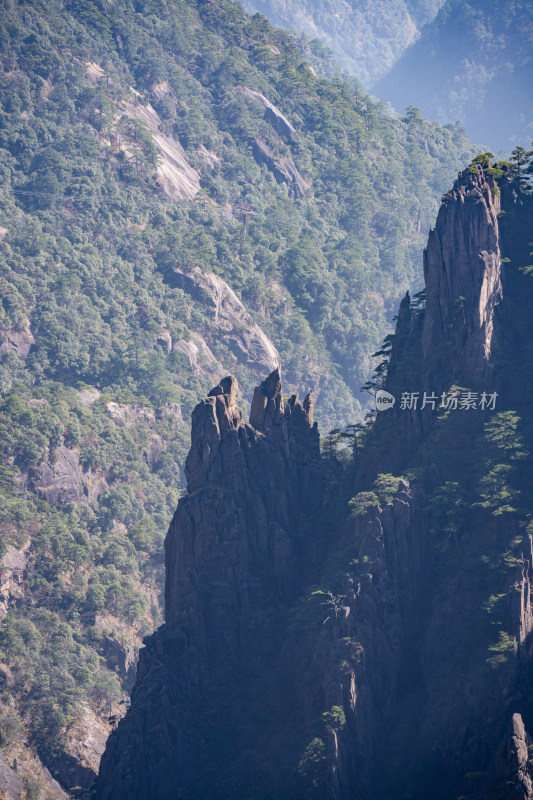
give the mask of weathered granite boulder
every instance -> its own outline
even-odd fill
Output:
[[[261,164],[265,164],[274,175],[278,183],[284,183],[288,185],[290,194],[297,197],[304,197],[309,191],[311,187],[309,183],[304,179],[298,170],[291,156],[286,155],[282,156],[277,156],[271,146],[265,141],[255,136],[252,142],[252,152],[257,162]]]
[[[61,505],[72,501],[77,502],[91,502],[107,489],[108,485],[104,475],[100,469],[92,470],[83,470],[79,460],[79,450],[61,444],[55,448],[53,460],[48,456],[41,464],[33,479],[33,483],[37,492],[49,503]]]
[[[28,564],[28,545],[23,549],[18,549],[11,545],[7,545],[4,553],[0,560],[0,620],[5,617],[10,606],[18,600],[22,599],[25,594],[25,575]]]
[[[14,352],[19,358],[24,359],[28,356],[31,348],[35,343],[35,338],[30,328],[30,323],[27,318],[18,330],[11,330],[3,333],[0,339],[0,354],[7,352]]]
[[[286,137],[291,143],[297,143],[297,137],[296,130],[283,113],[261,93],[248,87],[243,87],[242,90],[245,95],[263,107],[265,111],[264,115],[264,119],[272,125],[278,134]]]

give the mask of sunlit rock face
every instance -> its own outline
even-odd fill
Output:
[[[495,309],[502,299],[501,264],[498,217],[500,210],[500,194],[492,177],[478,167],[474,173],[469,170],[462,173],[451,191],[444,197],[434,230],[430,232],[428,243],[424,256],[424,271],[427,290],[426,307],[422,337],[422,352],[427,360],[440,350],[453,348],[456,364],[460,364],[463,377],[469,385],[477,384],[488,377],[493,346]]]

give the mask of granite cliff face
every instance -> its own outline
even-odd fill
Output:
[[[392,769],[386,766],[377,782],[376,797],[401,796],[401,788],[412,797],[531,798],[527,750],[532,723],[529,684],[531,669],[531,586],[533,561],[529,527],[531,458],[524,453],[511,489],[502,477],[510,469],[502,449],[487,446],[487,438],[502,436],[509,419],[519,432],[521,445],[531,449],[530,405],[533,396],[528,378],[531,354],[528,308],[532,290],[527,272],[533,217],[532,197],[510,178],[495,183],[492,170],[478,166],[461,174],[453,189],[445,197],[423,258],[426,287],[425,308],[412,303],[408,295],[401,304],[385,387],[398,398],[394,410],[379,414],[359,471],[359,484],[368,487],[377,472],[415,471],[416,517],[424,529],[426,589],[420,588],[425,609],[416,683],[408,710],[396,705],[398,716],[389,733]],[[495,415],[487,415],[479,403],[483,393],[496,395]],[[457,406],[441,406],[442,394],[458,396]],[[468,394],[475,399],[476,410],[460,403]],[[401,406],[403,393],[418,398]],[[514,502],[504,505],[502,499],[508,491]],[[424,405],[424,394],[437,400]]]
[[[502,298],[501,269],[498,217],[500,210],[500,194],[491,175],[485,175],[480,166],[473,175],[469,170],[462,173],[451,192],[445,196],[437,218],[435,229],[431,231],[424,255],[424,272],[426,287],[426,306],[422,336],[422,354],[426,361],[444,350],[453,355],[452,370],[463,375],[466,381],[477,384],[486,378],[490,367],[493,344],[495,310]],[[439,364],[441,376],[443,365]]]
[[[192,413],[192,446],[185,466],[189,494],[180,501],[166,540],[166,624],[149,639],[141,653],[136,684],[132,696],[132,708],[111,737],[101,765],[98,796],[104,798],[168,798],[198,796],[199,770],[213,771],[213,735],[222,739],[240,712],[239,685],[260,676],[279,648],[278,620],[302,587],[297,568],[299,553],[305,549],[305,519],[321,506],[320,461],[317,427],[312,422],[312,396],[300,404],[295,396],[283,402],[279,370],[275,370],[255,392],[249,423],[245,423],[238,402],[237,380],[227,376]],[[232,697],[236,708],[224,708]]]
[[[424,405],[424,393],[440,400],[443,392],[448,391],[452,385],[476,392],[494,392],[502,382],[495,373],[499,369],[506,328],[505,316],[511,303],[503,304],[503,284],[507,277],[501,251],[501,197],[509,195],[509,207],[514,205],[511,189],[504,187],[501,192],[491,174],[478,165],[461,173],[451,190],[443,198],[434,229],[430,231],[424,257],[425,296],[422,305],[415,303],[408,292],[400,305],[396,329],[391,348],[386,387],[398,400],[390,414],[378,415],[375,438],[365,463],[370,476],[374,470],[389,472],[400,468],[407,455],[412,453],[432,428],[435,408],[430,404]],[[416,408],[401,409],[400,402],[404,393],[417,395]],[[495,359],[493,353],[499,349],[500,357]]]
[[[402,302],[385,387],[393,392],[447,393],[457,384],[473,392],[496,391],[500,404],[492,417],[489,412],[396,407],[379,415],[355,470],[320,452],[311,398],[283,400],[278,368],[254,391],[249,424],[242,419],[235,378],[224,378],[193,411],[192,443],[186,466],[188,494],[180,500],[166,539],[166,621],[142,650],[130,709],[108,741],[97,785],[98,800],[190,798],[371,800],[412,799],[531,800],[533,794],[529,760],[533,715],[531,693],[533,606],[532,504],[527,478],[532,466],[523,446],[533,445],[533,430],[517,418],[533,399],[531,385],[514,376],[513,365],[533,363],[525,331],[531,279],[518,268],[526,264],[532,217],[531,199],[504,180],[498,189],[491,174],[480,167],[463,174],[445,199],[424,257],[427,298],[425,310]]]

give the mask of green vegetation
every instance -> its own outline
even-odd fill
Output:
[[[29,800],[39,800],[42,796],[42,788],[40,782],[36,777],[29,775],[23,777],[23,784],[25,793],[25,797]]]
[[[418,274],[420,253],[443,188],[473,154],[463,132],[437,126],[414,114],[397,121],[352,86],[315,77],[289,36],[226,0],[216,5],[185,0],[109,3],[38,1],[3,4],[0,13],[0,553],[27,561],[21,593],[12,597],[0,633],[0,659],[5,670],[0,699],[16,710],[31,743],[47,762],[59,755],[85,705],[104,719],[118,714],[127,679],[109,658],[105,645],[108,632],[134,646],[161,621],[162,541],[183,485],[183,467],[189,436],[187,421],[193,407],[223,370],[210,362],[209,348],[225,371],[235,371],[246,396],[266,369],[236,350],[233,334],[247,328],[239,322],[231,332],[217,327],[213,302],[204,289],[188,290],[175,275],[195,268],[220,276],[234,289],[280,352],[287,388],[312,384],[318,397],[317,414],[323,425],[340,425],[360,413],[359,388],[370,372],[370,354],[385,333],[398,298]],[[169,163],[162,156],[162,139],[184,162],[179,188],[168,186]],[[286,118],[295,131],[266,115],[262,103],[242,90],[246,86],[266,97]],[[207,343],[196,363],[184,354],[199,335]],[[355,455],[361,430],[352,427],[344,441]],[[258,158],[258,142],[267,144],[274,160]]]
[[[392,501],[393,498],[399,490],[399,485],[403,478],[395,477],[390,474],[379,474],[373,485],[373,490],[377,495],[381,505],[384,505]]]
[[[369,491],[360,492],[351,499],[348,504],[351,510],[350,516],[353,518],[362,517],[370,513],[379,509],[379,499],[375,492]]]
[[[484,463],[484,473],[478,485],[479,505],[485,509],[489,509],[494,516],[499,516],[507,512],[513,512],[517,509],[511,504],[517,493],[508,482],[516,466],[516,462],[524,459],[527,455],[523,447],[523,440],[517,429],[520,422],[518,415],[512,411],[506,411],[494,415],[491,421],[484,426],[484,442],[486,449],[487,457]]]
[[[399,484],[402,478],[398,478],[388,474],[379,474],[372,487],[372,491],[362,491],[355,495],[348,503],[351,510],[350,517],[355,518],[365,516],[371,512],[378,510],[380,506],[382,506],[392,501],[399,488]]]
[[[510,655],[516,651],[517,645],[516,640],[504,631],[500,631],[498,642],[490,646],[489,650],[496,654],[487,660],[494,665],[505,663],[508,659]]]
[[[305,748],[298,765],[298,771],[305,780],[311,796],[320,796],[323,788],[327,773],[327,757],[325,740],[329,733],[337,731],[345,725],[346,719],[343,709],[339,706],[332,706],[329,711],[322,713],[317,727],[321,729],[321,736],[314,737]]]
[[[346,719],[345,714],[343,710],[340,706],[332,706],[330,710],[322,714],[322,718],[326,726],[336,730],[346,724]]]
[[[298,771],[308,782],[317,796],[326,774],[326,747],[322,738],[316,737],[307,745],[298,766]]]
[[[248,0],[243,4],[251,11],[257,11],[266,15],[272,23],[314,38],[310,43],[304,39],[301,46],[314,50],[323,48],[315,37],[333,50],[340,65],[348,72],[354,75],[368,87],[390,67],[407,47],[413,42],[424,25],[434,17],[444,0],[396,0],[385,5],[378,3],[366,3],[361,0],[346,2],[339,0],[299,0],[289,3],[278,0]]]
[[[165,356],[156,341],[160,328],[180,339],[206,327],[206,308],[164,279],[174,266],[217,271],[236,289],[278,346],[289,383],[306,383],[316,370],[329,375],[318,399],[322,420],[345,419],[357,409],[354,399],[368,372],[368,358],[400,296],[418,270],[420,252],[441,191],[470,153],[464,135],[429,124],[393,121],[361,94],[313,77],[284,33],[275,33],[260,19],[220,9],[214,17],[206,5],[177,4],[170,23],[147,3],[141,18],[126,7],[108,12],[115,39],[120,36],[122,50],[85,22],[94,15],[71,14],[58,2],[47,6],[46,21],[35,7],[10,37],[4,81],[5,107],[2,132],[7,188],[4,224],[9,231],[4,244],[6,296],[2,330],[23,330],[29,310],[38,305],[30,320],[37,341],[30,364],[39,374],[67,383],[80,379],[113,393],[125,389],[156,399],[156,388],[175,387],[199,395],[207,384],[185,370],[182,355]],[[123,114],[125,101],[142,109],[152,101],[165,134],[179,138],[193,167],[200,173],[202,189],[194,202],[168,203],[154,175],[153,133]],[[269,143],[278,158],[290,157],[312,188],[307,196],[291,199],[292,184],[278,184],[272,172],[255,161],[249,141],[258,136]],[[263,109],[237,88],[245,82],[266,95],[293,121],[299,144],[292,144],[262,117]],[[105,63],[104,77],[93,87],[83,62]],[[245,202],[253,209],[244,239],[242,218],[232,212]],[[26,70],[20,82],[13,82],[6,67],[21,59]],[[228,367],[236,360],[224,343],[215,341],[216,353]],[[282,48],[285,57],[257,58],[257,46]],[[28,119],[39,118],[43,142],[30,132]],[[272,292],[279,283],[289,291],[283,302]],[[246,390],[257,377],[241,370]],[[160,99],[158,87],[167,80],[170,88]],[[140,99],[127,91],[128,83],[142,93]],[[40,51],[55,53],[49,64]],[[60,54],[72,49],[74,60]]]

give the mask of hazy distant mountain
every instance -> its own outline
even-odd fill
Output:
[[[434,17],[445,0],[387,0],[370,4],[359,0],[303,0],[244,0],[243,4],[249,11],[262,13],[274,24],[320,39],[334,51],[342,67],[359,78],[367,88],[390,68],[401,54],[417,39],[423,26]]]
[[[409,104],[420,106],[424,114],[440,121],[461,120],[473,140],[482,142],[495,150],[510,149],[517,143],[528,144],[533,137],[533,2],[526,0],[502,3],[495,0],[448,0],[433,21],[427,25],[420,39],[412,44],[395,66],[373,88],[373,92],[399,109]]]
[[[495,150],[510,150],[517,142],[528,144],[533,137],[533,60],[533,0],[519,0],[503,3],[492,0],[388,0],[367,4],[359,0],[244,0],[248,10],[261,12],[273,23],[318,38],[334,51],[341,67],[357,77],[371,93],[391,103],[400,112],[409,105],[419,106],[424,114],[442,123],[460,121],[466,128],[471,138]]]

